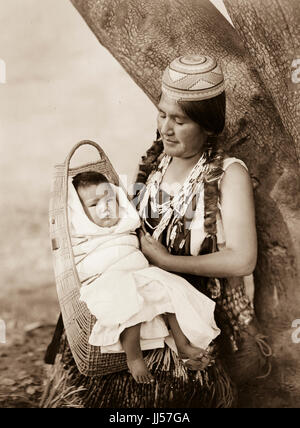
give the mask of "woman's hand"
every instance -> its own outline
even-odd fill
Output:
[[[166,261],[170,255],[166,247],[152,237],[149,233],[145,233],[141,228],[138,233],[140,242],[141,250],[149,262],[149,263],[158,267],[162,268],[166,265]]]

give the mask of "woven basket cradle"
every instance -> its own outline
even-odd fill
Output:
[[[125,353],[101,354],[100,347],[94,347],[88,343],[89,338],[96,319],[89,311],[85,303],[79,301],[81,283],[76,269],[69,228],[68,213],[68,178],[82,172],[94,170],[103,174],[115,185],[120,185],[118,176],[108,158],[100,146],[90,140],[84,140],[75,145],[67,157],[64,163],[55,166],[51,192],[49,213],[50,229],[50,235],[57,292],[65,330],[71,351],[79,371],[86,376],[94,376],[105,375],[127,369]],[[74,168],[70,168],[70,161],[76,150],[83,145],[89,145],[96,148],[100,156],[100,160]]]

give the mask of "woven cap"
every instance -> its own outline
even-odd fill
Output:
[[[172,99],[183,101],[194,101],[212,98],[220,94],[225,90],[224,77],[221,68],[217,63],[215,59],[211,57],[202,55],[187,55],[175,59],[171,63],[164,71],[162,81],[162,92]]]

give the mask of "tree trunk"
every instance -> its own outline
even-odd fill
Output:
[[[299,299],[300,245],[300,197],[299,167],[291,155],[289,166],[284,166],[283,172],[272,183],[273,188],[269,194],[279,214],[280,223],[271,219],[273,212],[264,220],[265,210],[262,204],[258,212],[258,223],[263,234],[268,230],[269,235],[261,241],[260,259],[256,271],[256,283],[259,288],[256,299],[256,309],[264,320],[267,330],[273,335],[274,349],[281,374],[282,389],[287,390],[299,397],[300,391],[300,374],[299,355],[300,345],[292,342],[292,321],[300,317]],[[300,84],[292,81],[292,64],[294,60],[300,60],[300,2],[296,0],[224,0],[231,19],[251,58],[251,62],[258,72],[261,80],[276,108],[288,135],[292,136],[292,140],[299,163],[300,156]],[[289,235],[291,242],[278,240],[278,236],[283,236],[278,230],[282,225],[286,228],[281,232]],[[290,275],[286,276],[286,271],[281,265],[290,259]],[[276,135],[274,141],[270,141],[266,147],[268,153],[270,145],[276,146]],[[261,175],[263,180],[268,180],[267,171]],[[288,251],[294,252],[295,260],[288,255]],[[282,165],[281,158],[278,159],[278,170]],[[287,142],[280,150],[285,150]],[[262,194],[261,205],[265,196]],[[266,221],[270,222],[266,229]],[[273,297],[270,296],[273,288]]]
[[[299,113],[299,94],[287,89],[288,73],[291,64],[287,60],[293,52],[293,43],[299,43],[299,0],[269,0],[265,1],[227,0],[226,5],[237,30],[235,30],[208,0],[71,0],[103,46],[107,48],[154,103],[158,102],[162,72],[167,64],[177,56],[189,53],[200,53],[214,55],[220,62],[225,75],[228,104],[224,146],[230,153],[246,161],[256,187],[255,196],[259,245],[258,265],[255,271],[256,289],[255,300],[257,314],[271,340],[275,353],[275,368],[271,379],[273,392],[267,404],[271,407],[275,404],[295,405],[296,396],[300,397],[299,377],[300,371],[298,354],[300,346],[292,342],[292,321],[300,317],[300,289],[299,285],[300,261],[300,187],[297,145],[299,150]],[[264,386],[260,382],[256,387],[256,396]],[[276,397],[274,385],[278,386],[278,397]],[[293,400],[288,396],[291,391],[295,396]]]
[[[227,9],[237,31],[251,57],[252,61],[272,99],[280,115],[287,132],[293,137],[297,152],[299,161],[300,159],[300,83],[292,83],[292,62],[298,59],[300,65],[300,0],[224,0]]]

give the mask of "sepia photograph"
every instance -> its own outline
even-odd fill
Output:
[[[300,408],[300,0],[9,0],[0,0],[0,161],[1,169],[0,192],[1,271],[0,298],[0,408],[101,408],[103,423],[131,423],[138,425],[173,423],[192,425],[197,421],[197,408]]]

